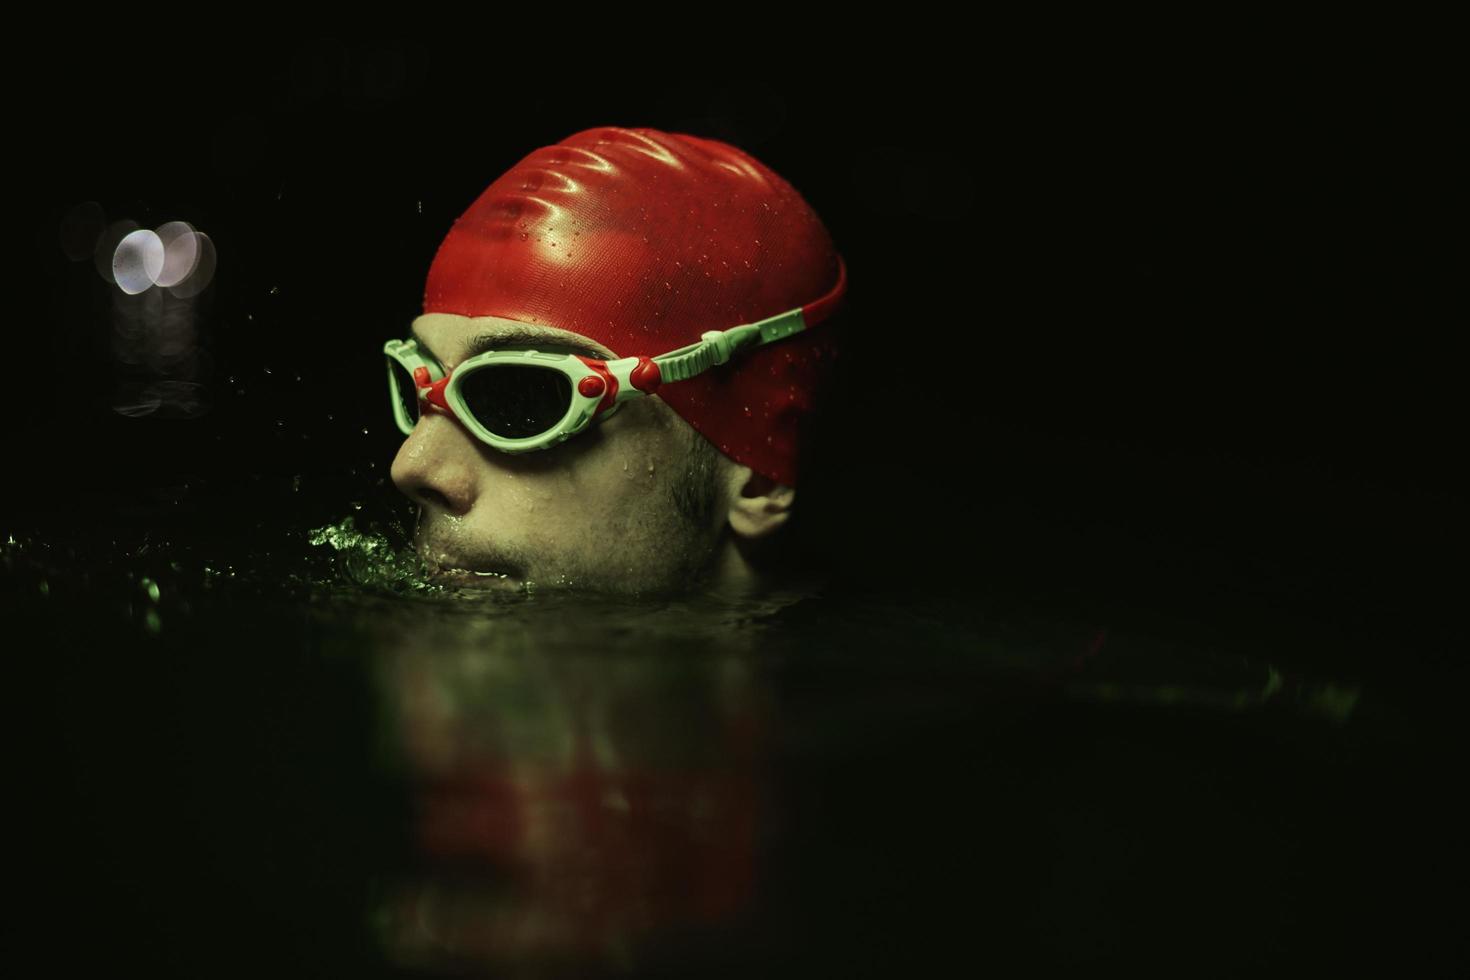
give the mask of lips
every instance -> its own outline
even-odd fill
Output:
[[[517,582],[521,577],[517,570],[505,565],[471,561],[455,554],[428,547],[421,547],[418,552],[426,567],[428,576],[432,580],[468,584],[492,585],[498,583]]]
[[[491,566],[468,567],[464,564],[457,564],[448,558],[439,560],[426,560],[427,577],[432,581],[441,584],[482,588],[511,587],[518,587],[521,579],[512,572],[503,568]]]
[[[448,567],[431,568],[429,575],[430,580],[439,584],[471,588],[494,589],[503,588],[520,589],[520,579],[506,573],[490,571],[479,571]]]

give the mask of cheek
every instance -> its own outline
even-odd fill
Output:
[[[571,489],[590,508],[604,513],[628,513],[639,509],[658,497],[667,481],[674,475],[674,465],[682,448],[666,427],[646,418],[633,415],[621,429],[613,429],[611,419],[608,427],[610,437],[600,442],[568,471]]]
[[[648,461],[636,466],[630,456],[626,468],[620,458],[580,459],[575,467],[532,474],[503,474],[487,500],[489,518],[504,534],[520,540],[541,555],[569,557],[604,552],[609,543],[627,536],[631,527],[641,522],[656,498],[657,465],[653,478],[648,473]]]
[[[686,450],[677,430],[631,412],[609,421],[600,439],[573,446],[555,460],[558,465],[541,470],[499,474],[487,504],[499,499],[497,522],[514,522],[518,527],[505,529],[529,544],[541,546],[543,553],[586,557],[639,548],[652,530],[666,524],[671,505],[668,486],[678,477],[677,466]]]

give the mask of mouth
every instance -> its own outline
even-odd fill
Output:
[[[463,560],[457,556],[422,547],[419,553],[425,566],[427,578],[436,583],[459,586],[486,588],[519,588],[522,578],[516,570],[504,566]]]
[[[429,565],[428,579],[438,584],[471,588],[520,590],[522,583],[519,578],[507,572],[492,570],[479,570],[437,565]]]

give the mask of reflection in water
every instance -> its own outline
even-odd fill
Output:
[[[116,944],[129,951],[169,949],[178,975],[230,974],[229,950],[242,976],[286,956],[353,975],[386,968],[393,975],[694,975],[924,973],[976,942],[1052,965],[1078,965],[1097,949],[1213,950],[1244,930],[1263,948],[1333,953],[1322,945],[1365,900],[1365,869],[1354,862],[1359,770],[1349,749],[1362,734],[1358,688],[1310,680],[1285,660],[1150,637],[1123,624],[1027,613],[1025,603],[961,588],[845,592],[820,583],[755,601],[699,596],[675,601],[461,592],[425,582],[398,535],[340,520],[312,528],[242,531],[244,542],[154,523],[138,532],[4,537],[8,621],[36,636],[28,663],[54,693],[37,722],[66,748],[54,808],[91,829],[59,832],[55,853],[76,855],[54,888],[68,895],[116,878]]]
[[[383,639],[374,669],[391,751],[413,797],[413,836],[423,867],[393,888],[380,913],[384,941],[394,959],[408,964],[519,963],[588,958],[630,963],[634,947],[671,931],[728,924],[748,908],[755,897],[768,710],[748,661],[751,633],[732,633],[718,647],[695,635],[678,642],[638,626],[649,613],[611,609],[606,617],[505,615],[468,624],[404,623]]]

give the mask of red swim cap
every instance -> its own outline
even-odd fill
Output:
[[[748,154],[723,142],[654,130],[604,127],[581,132],[532,153],[493,183],[455,223],[438,250],[428,275],[423,312],[496,317],[562,328],[595,339],[622,357],[662,354],[699,340],[702,333],[757,321],[821,299],[839,282],[840,257],[819,217],[790,184]],[[744,352],[697,377],[663,386],[657,395],[728,457],[785,485],[795,486],[800,422],[813,409],[812,394],[821,374],[836,355],[836,333],[830,320],[794,336]]]

